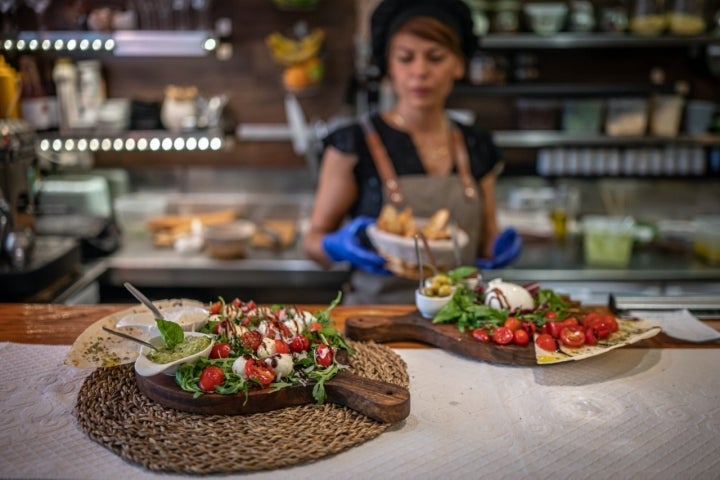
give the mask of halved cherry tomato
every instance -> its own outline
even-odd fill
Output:
[[[309,350],[310,346],[310,341],[303,335],[295,335],[291,340],[289,346],[291,351],[296,353],[300,353]]]
[[[290,352],[290,348],[288,344],[284,341],[280,339],[275,339],[275,347],[276,353],[281,354],[289,354]]]
[[[513,331],[508,328],[503,326],[503,327],[496,328],[492,334],[492,338],[495,343],[501,345],[505,345],[510,343],[513,341],[514,337]]]
[[[319,322],[315,322],[311,324],[308,329],[311,332],[316,332],[322,330],[323,326]]]
[[[246,348],[255,351],[261,344],[263,339],[262,334],[258,331],[254,330],[250,330],[242,334],[240,338],[241,344]]]
[[[513,332],[514,337],[513,339],[513,343],[520,346],[524,346],[528,345],[530,341],[530,337],[527,331],[521,328]]]
[[[535,341],[536,345],[540,348],[547,351],[553,352],[557,350],[557,346],[555,338],[548,333],[542,333],[538,335]]]
[[[477,328],[472,331],[472,335],[475,340],[485,343],[490,342],[491,338],[488,332],[483,328]]]
[[[574,327],[563,327],[560,333],[560,339],[563,344],[569,347],[576,348],[582,346],[585,342],[585,333],[581,327],[576,326]]]
[[[273,381],[275,377],[274,369],[263,361],[251,358],[246,361],[245,366],[245,372],[248,378],[257,381],[263,387],[269,386]]]
[[[232,304],[235,308],[240,308],[242,305],[242,301],[238,298],[237,297],[233,299]]]
[[[576,317],[569,317],[562,321],[561,324],[564,327],[573,326],[577,326],[579,323]]]
[[[210,353],[210,358],[216,359],[221,358],[225,358],[229,356],[231,352],[231,345],[226,342],[221,342],[214,345],[213,346]]]
[[[557,312],[553,311],[549,311],[543,316],[547,319],[549,319],[553,320],[557,318]]]
[[[322,367],[327,367],[331,365],[333,361],[333,357],[334,353],[332,347],[324,344],[320,344],[315,347],[315,360],[316,364]]]
[[[216,314],[220,313],[221,310],[223,305],[222,306],[222,302],[218,301],[214,303],[213,303],[210,308],[210,313],[212,314]]]
[[[225,378],[223,370],[220,367],[213,365],[204,368],[199,378],[198,385],[200,389],[206,392],[211,392],[215,391],[216,387],[222,384]]]

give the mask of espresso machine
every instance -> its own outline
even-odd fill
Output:
[[[0,123],[0,301],[21,301],[32,300],[35,295],[64,278],[68,278],[79,269],[81,258],[79,247],[75,239],[37,235],[35,225],[35,202],[32,187],[32,179],[36,162],[36,133],[28,124],[20,120],[2,119]]]

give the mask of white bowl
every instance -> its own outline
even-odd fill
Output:
[[[568,9],[565,4],[557,2],[549,2],[547,3],[531,3],[524,6],[526,16],[527,16],[532,29],[536,34],[543,35],[549,35],[554,34],[562,30],[567,16]]]
[[[415,248],[415,241],[413,237],[407,237],[387,232],[378,228],[376,224],[370,224],[366,230],[368,237],[379,253],[387,259],[400,260],[408,265],[417,267],[417,256]],[[455,266],[454,246],[451,239],[441,239],[439,240],[428,240],[428,244],[436,261],[441,269],[448,269]],[[466,247],[469,241],[468,235],[463,229],[458,229],[458,244],[461,250]],[[420,246],[421,257],[425,263],[429,263],[422,244]],[[419,229],[426,223],[428,219],[418,219],[417,224]]]
[[[152,376],[160,373],[164,373],[168,375],[174,375],[179,365],[185,363],[191,362],[201,357],[208,357],[214,344],[214,338],[213,336],[197,332],[184,332],[184,337],[199,336],[204,336],[210,338],[210,342],[208,346],[201,351],[169,363],[161,364],[156,363],[150,360],[146,355],[152,350],[148,347],[142,346],[138,357],[135,363],[135,371],[142,376]],[[158,336],[153,338],[148,342],[157,346],[164,345],[162,337]]]
[[[207,309],[196,306],[180,306],[176,307],[171,307],[161,310],[165,320],[172,321],[178,323],[184,331],[196,331],[208,322],[209,312]],[[155,317],[150,311],[142,312],[132,313],[121,318],[116,324],[116,328],[131,327],[139,327],[151,334],[159,334]]]
[[[443,297],[431,296],[427,296],[421,293],[420,289],[416,289],[415,294],[415,302],[419,311],[424,318],[432,319],[452,298],[453,294]]]

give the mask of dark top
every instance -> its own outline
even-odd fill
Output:
[[[343,152],[357,155],[358,161],[354,169],[355,178],[359,188],[358,199],[349,212],[353,217],[364,215],[375,217],[379,215],[382,205],[382,187],[378,172],[370,155],[361,126],[357,122],[334,130],[323,140],[324,146],[332,146]],[[398,176],[426,173],[409,134],[391,127],[376,114],[370,118],[384,144]],[[478,128],[454,122],[461,131],[467,145],[471,173],[477,181],[493,169],[500,160],[500,153],[493,142],[489,133]],[[452,172],[457,173],[454,166]]]

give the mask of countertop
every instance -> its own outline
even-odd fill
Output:
[[[343,452],[284,470],[220,476],[224,478],[272,479],[281,476],[294,479],[445,478],[568,478],[633,479],[716,478],[720,467],[720,409],[720,376],[701,366],[720,362],[720,344],[689,345],[662,335],[588,360],[551,366],[519,367],[494,365],[465,358],[434,348],[413,348],[418,344],[392,345],[394,351],[406,362],[410,379],[411,415],[375,438]],[[76,305],[0,304],[0,359],[4,364],[0,377],[5,389],[0,405],[4,426],[0,435],[0,477],[11,478],[188,478],[181,475],[157,473],[126,461],[90,439],[74,422],[73,411],[79,389],[89,372],[61,364],[70,344],[90,323],[130,305]],[[350,315],[398,315],[413,310],[413,305],[388,306],[337,307],[331,312],[340,329]],[[720,330],[720,320],[708,323]]]

